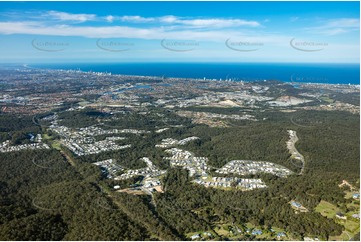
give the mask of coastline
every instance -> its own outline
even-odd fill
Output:
[[[55,67],[50,67],[42,66],[42,64],[14,64],[14,68],[18,66],[29,69],[41,70],[54,71],[75,72],[86,73],[90,73],[98,75],[108,75],[124,77],[147,78],[169,80],[175,81],[177,80],[204,81],[212,81],[235,82],[252,82],[273,81],[277,81],[294,85],[309,85],[318,86],[327,85],[343,87],[344,86],[356,87],[359,88],[361,83],[355,84],[357,83],[336,83],[330,82],[294,81],[291,76],[290,81],[286,81],[272,78],[270,79],[259,78],[259,79],[255,78],[251,80],[247,80],[246,78],[239,77],[226,79],[210,78],[188,77],[184,76],[184,77],[175,76],[157,75],[149,75],[133,74],[119,73],[115,73],[104,71],[82,70],[79,68],[73,68],[65,69],[60,66],[59,67],[53,66]],[[79,65],[83,65],[86,63],[81,63]],[[1,66],[5,64],[0,64]],[[250,63],[253,65],[254,63]]]

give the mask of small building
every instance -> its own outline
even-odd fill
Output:
[[[345,220],[347,219],[345,215],[343,213],[339,212],[336,213],[336,218],[342,219]]]
[[[304,241],[319,241],[319,239],[317,237],[313,238],[309,237],[304,237]]]
[[[208,237],[211,238],[212,236],[213,235],[209,232],[204,232],[203,235]]]
[[[360,219],[360,214],[352,214],[352,217],[358,219]]]
[[[119,185],[115,185],[113,188],[116,190],[120,189],[120,186]]]
[[[280,232],[278,233],[277,234],[277,238],[279,239],[287,236],[286,235],[284,232]]]
[[[302,205],[300,203],[293,201],[292,200],[291,205],[297,208],[300,208]]]
[[[200,239],[200,235],[199,234],[195,234],[191,236],[192,241],[193,240]]]
[[[252,231],[252,235],[262,235],[263,233],[261,230],[257,229],[256,229]]]
[[[359,199],[360,198],[360,194],[358,193],[356,193],[352,195],[352,198],[355,199]]]

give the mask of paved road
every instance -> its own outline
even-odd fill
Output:
[[[302,163],[301,171],[300,171],[299,175],[302,175],[304,171],[305,167],[305,161],[303,155],[296,149],[295,144],[299,139],[297,135],[296,131],[293,131],[293,135],[287,143],[287,147],[292,155],[292,157],[297,157],[297,156],[299,157],[298,161],[299,159]]]

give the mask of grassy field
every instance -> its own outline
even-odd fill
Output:
[[[52,142],[51,146],[53,146],[51,147],[57,150],[61,150],[61,146],[59,142]]]
[[[345,229],[340,236],[333,236],[328,239],[333,240],[350,240],[350,238],[354,237],[360,230],[360,225],[359,220],[358,220],[351,218],[351,215],[355,213],[359,213],[359,205],[353,201],[352,202],[352,203],[346,205],[348,206],[352,206],[355,210],[347,213],[347,220],[336,219],[335,221],[343,226],[344,226]],[[336,212],[340,211],[335,205],[328,202],[322,200],[319,204],[315,209],[315,211],[320,213],[321,215],[326,217],[330,219],[334,219],[336,214]]]
[[[45,134],[42,135],[44,141],[48,141],[47,143],[49,144],[50,143],[52,148],[53,148],[60,151],[61,150],[61,146],[58,140],[53,140],[53,137],[52,137],[45,133]]]
[[[360,202],[357,200],[351,200],[353,201],[347,204],[346,205],[347,209],[349,210],[346,214],[346,215],[351,217],[354,214],[360,213]]]
[[[47,134],[45,133],[46,134],[42,134],[42,136],[44,140],[48,140],[52,138]]]
[[[347,241],[351,239],[352,237],[352,236],[349,232],[345,231],[343,231],[341,235],[337,236],[331,236],[330,235],[329,240],[336,241]]]
[[[351,199],[353,195],[353,194],[358,193],[360,192],[357,191],[345,191],[345,198],[347,199]]]
[[[225,237],[231,236],[230,232],[226,229],[224,229],[228,226],[231,226],[231,224],[217,224],[217,225],[214,229],[215,232],[220,236],[227,236]]]
[[[256,235],[256,239],[267,240],[272,240],[277,239],[277,232],[286,232],[278,227],[273,227],[273,232],[267,229],[263,229],[259,226],[255,226],[255,225],[251,223],[247,223],[243,225],[238,225],[226,223],[219,223],[213,228],[214,232],[212,231],[197,231],[186,234],[186,237],[189,238],[193,235],[198,234],[203,238],[203,232],[210,232],[213,236],[213,238],[204,238],[206,240],[212,240],[218,238],[221,236],[227,238],[231,240],[238,240],[243,239],[248,237],[246,236],[251,236],[254,229],[258,229],[262,231],[262,235]],[[293,239],[286,234],[286,237],[284,237],[280,240],[291,240]],[[238,232],[238,228],[242,230],[242,232]],[[244,230],[250,229],[248,233]]]
[[[349,219],[345,221],[344,225],[346,230],[351,232],[354,233],[358,231],[360,226],[359,224],[360,223],[352,220],[350,220]]]
[[[329,103],[333,103],[334,101],[334,100],[328,97],[324,96],[320,97],[320,99],[324,101]]]
[[[331,219],[335,217],[336,214],[339,210],[336,206],[328,202],[321,200],[321,201],[317,207],[316,206],[315,211],[320,213],[321,215]]]

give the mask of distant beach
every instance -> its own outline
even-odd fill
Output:
[[[76,70],[100,72],[106,72],[114,74],[154,76],[185,78],[200,78],[235,81],[277,80],[285,82],[315,83],[334,84],[347,84],[360,85],[360,69],[359,64],[321,64],[315,63],[311,64],[299,63],[107,63],[80,63],[78,64],[70,63],[68,64],[32,64],[28,67],[38,68]]]

